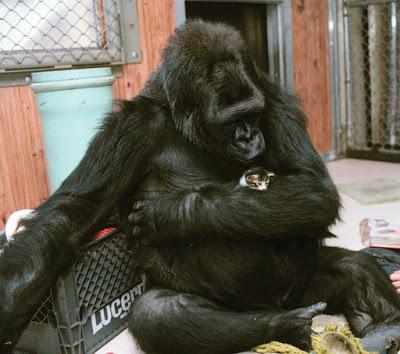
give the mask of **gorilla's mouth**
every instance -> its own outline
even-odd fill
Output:
[[[241,129],[241,127],[237,127],[235,131],[235,135],[228,146],[227,152],[233,159],[242,163],[249,163],[254,161],[259,156],[264,153],[265,149],[265,142],[264,137],[262,133],[259,129],[249,127],[246,123],[245,129]]]

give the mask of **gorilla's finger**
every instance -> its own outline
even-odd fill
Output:
[[[129,214],[128,217],[128,221],[131,223],[135,222],[134,221],[134,219],[135,213],[133,212]]]
[[[145,214],[143,211],[138,211],[140,212],[135,213],[134,218],[134,222],[138,223],[144,220]]]
[[[132,234],[135,238],[136,237],[140,236],[141,232],[141,228],[139,226],[135,226],[132,230]]]
[[[140,223],[144,220],[145,214],[143,211],[137,211],[139,212],[134,212],[130,214],[129,213],[128,220],[131,223]]]
[[[327,303],[321,302],[314,304],[305,309],[305,315],[308,317],[313,317],[317,315],[321,314],[325,311],[327,307]]]
[[[327,306],[327,304],[322,302],[311,305],[310,307],[301,308],[294,311],[298,311],[299,316],[303,318],[310,318],[310,319],[315,316],[324,312]]]
[[[144,208],[146,204],[146,202],[142,200],[140,201],[138,201],[133,204],[132,208],[135,210],[140,210]]]

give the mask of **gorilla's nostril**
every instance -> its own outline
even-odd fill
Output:
[[[235,130],[235,140],[237,140],[241,139],[243,135],[242,130],[240,127],[237,127]]]

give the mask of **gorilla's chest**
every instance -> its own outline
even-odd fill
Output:
[[[190,191],[196,188],[199,188],[212,182],[216,182],[220,179],[218,171],[218,167],[210,156],[205,156],[206,154],[187,145],[179,146],[171,142],[154,158],[152,171],[157,171],[150,174],[148,180],[151,180],[149,188],[153,189],[158,185],[158,190],[167,191],[185,190]]]
[[[178,137],[169,138],[162,141],[162,145],[159,152],[152,157],[145,166],[144,177],[128,196],[126,205],[120,205],[120,214],[126,216],[131,212],[130,208],[133,202],[139,200],[143,200],[157,198],[164,194],[177,193],[189,193],[207,185],[221,180],[219,169],[221,168],[214,163],[212,157],[206,155],[202,152],[197,150],[185,141]]]

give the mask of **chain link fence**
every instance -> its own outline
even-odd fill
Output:
[[[347,86],[348,150],[353,156],[357,151],[361,154],[370,154],[371,158],[379,157],[379,154],[400,157],[400,0],[353,0],[346,2],[345,19],[346,57]]]
[[[120,15],[118,0],[70,0],[66,1],[52,0],[0,0],[0,70],[15,70],[59,66],[100,64],[101,63],[119,63],[123,61]]]

